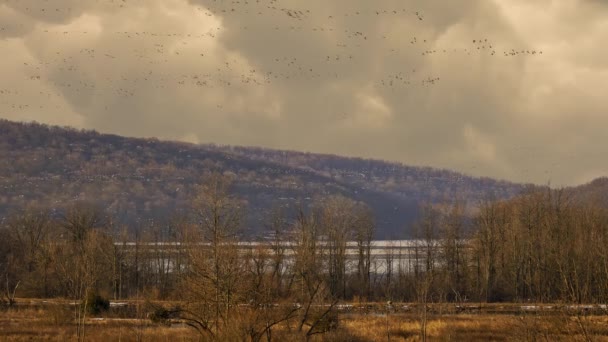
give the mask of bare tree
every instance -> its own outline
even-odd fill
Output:
[[[463,297],[466,293],[467,289],[466,285],[468,269],[465,242],[465,234],[466,220],[464,212],[465,206],[463,202],[456,201],[447,209],[447,213],[443,214],[440,227],[439,256],[444,282],[444,290],[448,292],[447,297],[458,302],[462,301]]]
[[[294,289],[294,296],[298,301],[297,307],[301,307],[297,329],[300,333],[305,331],[305,336],[309,339],[312,335],[323,333],[333,328],[332,317],[333,310],[338,301],[334,297],[326,281],[327,277],[325,270],[327,266],[327,249],[320,242],[321,233],[319,225],[320,214],[314,210],[308,215],[300,208],[294,229],[295,241],[293,241],[293,249],[294,261],[293,276],[298,287]]]
[[[328,261],[328,281],[332,294],[346,299],[346,280],[347,260],[346,256],[347,242],[351,240],[359,219],[357,203],[345,197],[339,196],[332,196],[322,201],[320,210],[321,214],[321,223],[326,240],[325,239]]]
[[[288,228],[287,220],[285,218],[283,211],[278,208],[273,211],[271,218],[270,229],[272,235],[272,239],[269,247],[272,252],[271,259],[271,277],[274,289],[275,296],[280,297],[284,296],[283,283],[287,270],[286,259],[286,255],[287,243],[286,232]]]
[[[183,317],[192,326],[202,334],[217,338],[225,324],[229,321],[231,309],[238,299],[239,278],[243,273],[242,261],[239,255],[237,239],[243,212],[243,203],[230,194],[231,181],[228,177],[217,174],[212,174],[205,177],[194,202],[194,210],[198,232],[198,236],[193,236],[189,250],[190,266],[184,282],[184,289],[188,296],[189,306],[182,311]]]
[[[41,209],[28,208],[10,216],[6,224],[6,231],[5,242],[10,252],[6,261],[6,286],[14,296],[17,283],[22,285],[29,291],[28,295],[39,296],[48,296],[48,277],[50,265],[48,252],[49,238],[53,225],[49,212]],[[10,303],[14,302],[10,298],[7,293]]]
[[[75,317],[77,322],[77,335],[79,340],[85,340],[85,323],[89,294],[97,291],[98,281],[102,279],[111,279],[111,271],[112,267],[105,256],[107,252],[113,250],[113,241],[109,234],[105,234],[104,227],[106,221],[102,212],[93,205],[78,203],[67,210],[61,221],[65,234],[65,238],[60,244],[56,244],[54,252],[56,259],[56,271],[68,296],[76,301]]]
[[[356,225],[354,235],[355,241],[357,245],[357,275],[359,287],[359,296],[364,295],[366,300],[370,301],[371,291],[371,254],[372,242],[375,229],[375,226],[371,211],[368,207],[362,207],[359,213],[359,218]]]
[[[499,207],[498,203],[489,201],[482,204],[479,215],[476,220],[476,240],[475,251],[477,258],[478,279],[477,283],[479,298],[483,298],[486,302],[491,299],[497,272],[496,267],[496,262],[499,245],[498,224],[498,215]]]
[[[428,304],[431,299],[433,287],[436,275],[437,258],[438,250],[438,225],[439,213],[430,203],[422,207],[420,220],[415,226],[415,252],[416,256],[415,273],[415,291],[418,304],[420,320],[420,335],[422,341],[427,341]]]
[[[271,241],[270,245],[263,243],[251,245],[245,256],[246,262],[243,285],[241,289],[248,305],[242,305],[236,313],[237,319],[233,321],[233,325],[240,325],[236,327],[242,332],[240,337],[246,336],[252,341],[261,341],[265,336],[267,341],[271,341],[273,328],[277,325],[295,318],[300,308],[281,301],[277,295],[273,271],[275,264],[272,247],[275,243]]]

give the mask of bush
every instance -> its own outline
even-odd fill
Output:
[[[170,321],[173,319],[178,318],[180,310],[181,311],[179,307],[171,308],[173,309],[168,309],[160,305],[156,305],[151,303],[147,303],[147,305],[149,312],[147,316],[153,323],[166,325],[170,325]]]
[[[108,310],[110,306],[109,300],[105,298],[94,292],[90,292],[87,296],[86,305],[86,309],[89,314],[93,315],[97,315]]]

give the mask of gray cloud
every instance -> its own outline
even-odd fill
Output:
[[[0,5],[0,45],[6,56],[0,63],[0,117],[64,124],[122,134],[228,144],[253,145],[380,158],[411,164],[450,168],[473,174],[540,183],[576,184],[606,173],[608,164],[601,156],[607,152],[602,142],[608,104],[602,90],[607,87],[608,25],[605,0],[536,1],[522,0],[412,1],[387,0],[380,2],[357,0],[312,1],[280,0],[221,2],[209,0],[58,1],[6,0]]]

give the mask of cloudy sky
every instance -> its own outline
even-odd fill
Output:
[[[202,143],[249,145],[375,158],[457,170],[474,175],[553,185],[579,184],[608,173],[608,43],[608,1],[602,0],[237,0],[0,0],[0,118],[58,124],[131,136],[155,137]]]

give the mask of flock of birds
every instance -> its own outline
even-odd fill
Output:
[[[542,51],[504,47],[488,38],[476,38],[455,47],[440,47],[431,36],[413,35],[392,29],[382,31],[375,26],[353,27],[358,23],[374,20],[383,22],[408,21],[410,26],[423,25],[428,17],[420,11],[403,8],[354,9],[320,13],[310,8],[282,6],[280,0],[210,0],[205,5],[194,8],[205,17],[222,17],[227,25],[209,28],[206,32],[158,31],[119,30],[109,33],[110,44],[98,44],[95,39],[78,50],[56,48],[36,62],[24,61],[19,67],[26,70],[28,82],[50,83],[49,91],[40,91],[39,98],[53,99],[68,91],[85,97],[109,92],[119,99],[136,98],[142,89],[208,88],[252,87],[301,82],[322,84],[327,81],[348,79],[362,68],[392,70],[387,73],[377,72],[374,79],[367,80],[380,89],[400,91],[412,86],[429,87],[441,83],[441,75],[434,75],[423,66],[425,58],[440,55],[512,57],[542,55]],[[244,60],[230,55],[216,56],[208,40],[222,40],[225,34],[231,34],[236,31],[267,46],[261,48],[277,54],[262,60]],[[37,18],[75,13],[77,9],[56,7],[48,0],[26,1],[20,0],[4,0],[6,5]],[[72,39],[79,42],[87,42],[86,36],[94,33],[85,30],[69,31],[57,26],[32,32],[47,41],[61,42]],[[20,93],[28,93],[28,89],[3,89],[0,82],[0,112],[26,110],[32,107],[24,99],[18,100]],[[332,46],[298,55],[291,50],[294,41],[312,38],[330,42]],[[86,0],[96,6],[121,10],[134,6],[145,6],[146,0]],[[0,33],[16,29],[0,22]],[[274,46],[267,41],[276,41]]]

